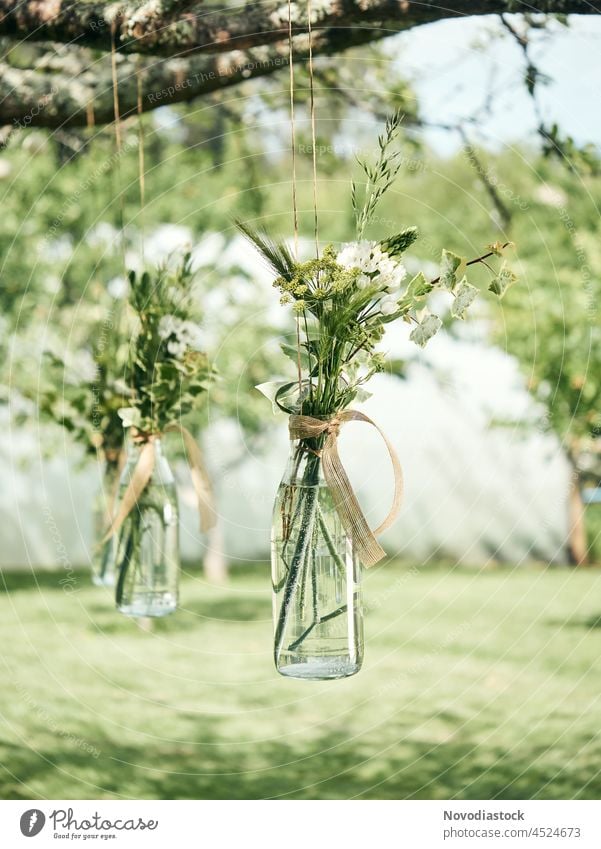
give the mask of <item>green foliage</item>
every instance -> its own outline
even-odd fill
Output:
[[[405,252],[417,239],[419,235],[417,227],[413,226],[405,229],[395,235],[382,240],[381,244],[382,250],[390,256],[395,257],[399,256]]]
[[[72,351],[59,350],[58,338],[53,349],[45,350],[33,374],[27,359],[19,359],[14,386],[23,396],[34,403],[33,415],[41,421],[57,424],[69,433],[74,442],[82,446],[86,454],[93,456],[99,454],[110,463],[116,463],[123,446],[124,436],[122,423],[118,410],[127,403],[130,391],[124,379],[128,353],[129,328],[122,307],[118,301],[110,301],[101,319],[94,310],[89,318],[83,305],[78,310],[78,321],[86,326],[79,345]]]
[[[172,269],[166,263],[152,272],[145,271],[139,275],[132,271],[129,275],[130,289],[130,302],[138,321],[138,327],[132,342],[131,359],[128,371],[128,381],[133,393],[129,405],[121,411],[124,427],[132,427],[144,434],[161,433],[169,423],[179,420],[199,405],[215,374],[206,354],[199,349],[200,333],[192,303],[191,281],[193,276],[189,253]]]
[[[358,158],[358,163],[366,178],[366,182],[362,189],[362,201],[359,197],[360,191],[354,180],[351,186],[351,203],[355,215],[357,238],[362,239],[366,228],[374,216],[375,210],[379,202],[387,191],[392,185],[401,167],[400,150],[392,151],[391,148],[398,136],[403,116],[401,111],[397,110],[387,118],[384,133],[378,137],[379,154],[373,167],[367,160]]]
[[[291,304],[299,326],[299,342],[295,348],[287,347],[286,352],[295,363],[298,371],[297,387],[289,381],[269,388],[266,394],[284,411],[323,416],[339,412],[360,396],[362,388],[375,373],[384,369],[384,360],[375,348],[383,337],[385,325],[400,319],[415,325],[409,339],[423,348],[442,326],[442,320],[428,309],[428,296],[438,288],[453,295],[452,317],[463,318],[478,291],[467,282],[463,272],[470,265],[484,262],[491,256],[502,252],[502,247],[495,244],[489,252],[469,262],[448,250],[442,250],[439,277],[428,282],[421,272],[405,286],[401,286],[408,272],[400,260],[403,253],[417,239],[417,227],[411,227],[378,242],[362,240],[363,233],[399,171],[398,152],[390,149],[399,131],[401,116],[396,112],[387,122],[384,134],[379,137],[379,153],[375,166],[361,162],[368,181],[360,207],[355,183],[352,184],[351,199],[356,221],[357,241],[346,245],[339,251],[329,244],[320,256],[304,262],[295,261],[285,245],[245,224],[238,225],[278,275],[273,285],[280,290],[282,304]],[[496,294],[503,294],[508,276],[515,277],[504,264],[489,287]]]
[[[500,297],[504,295],[508,288],[516,282],[517,278],[516,274],[504,262],[498,272],[489,285],[489,290]]]

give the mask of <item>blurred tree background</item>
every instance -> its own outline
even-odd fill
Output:
[[[114,125],[55,131],[17,129],[8,136],[1,161],[5,191],[0,229],[4,334],[3,398],[12,397],[12,410],[20,426],[43,419],[57,378],[50,358],[41,353],[63,351],[66,338],[71,359],[86,367],[78,353],[87,347],[89,356],[104,322],[112,321],[124,292],[125,268],[163,259],[186,231],[194,243],[217,238],[200,267],[196,285],[204,319],[218,352],[219,381],[196,427],[202,428],[211,416],[232,418],[252,440],[264,437],[265,411],[253,385],[285,368],[277,343],[263,345],[264,340],[291,330],[272,326],[267,301],[261,307],[253,293],[252,277],[232,259],[219,265],[234,237],[233,217],[266,222],[280,232],[291,232],[291,168],[286,93],[280,78],[244,83],[236,97],[227,92],[209,95],[193,106],[167,106],[142,118],[132,117],[121,123],[121,153],[117,154]],[[389,54],[380,46],[362,47],[347,60],[321,58],[316,66],[320,228],[322,240],[343,241],[352,234],[351,216],[345,201],[356,152],[370,145],[374,124],[395,106],[405,111],[401,174],[394,193],[383,203],[376,226],[379,232],[415,223],[424,235],[412,249],[417,268],[434,263],[441,243],[469,257],[496,239],[515,241],[524,282],[488,320],[497,324],[484,334],[519,360],[527,387],[541,406],[541,416],[521,424],[535,429],[551,428],[561,440],[576,475],[567,507],[571,524],[570,558],[578,564],[596,556],[596,529],[587,543],[579,488],[599,473],[589,459],[596,454],[599,431],[599,363],[597,221],[599,181],[594,153],[555,133],[555,145],[541,123],[542,141],[496,153],[471,141],[482,128],[473,115],[441,128],[461,143],[457,153],[441,158],[423,142],[424,121],[412,85],[390,66]],[[312,153],[308,120],[308,74],[302,66],[296,71],[298,185],[301,233],[309,237],[312,227]],[[359,61],[372,95],[367,101],[352,90],[352,76]],[[240,383],[240,368],[249,350],[260,351]],[[140,201],[139,146],[144,154],[144,205]],[[55,392],[62,405],[65,401],[64,382]],[[402,377],[407,365],[396,361],[392,366]],[[526,76],[527,89],[534,97],[537,86]],[[526,68],[541,85],[533,65]]]
[[[235,217],[293,236],[286,3],[218,12],[222,39],[215,47],[203,5],[194,25],[179,20],[198,4],[126,2],[114,18],[116,3],[59,4],[57,19],[38,20],[46,3],[0,1],[0,407],[5,549],[24,550],[23,562],[0,569],[6,678],[0,738],[2,791],[9,798],[163,797],[290,798],[598,798],[599,572],[549,567],[601,562],[601,509],[581,499],[601,483],[601,283],[599,138],[587,138],[557,118],[554,86],[569,72],[574,104],[587,78],[559,58],[573,24],[563,13],[592,11],[587,3],[540,4],[545,14],[507,14],[523,4],[394,4],[375,2],[367,10],[318,4],[315,50],[316,149],[311,142],[306,20],[295,22],[296,165],[302,251],[313,236],[313,155],[317,164],[321,242],[345,242],[354,232],[348,193],[356,155],[370,153],[377,128],[392,109],[403,108],[402,170],[367,237],[381,238],[413,224],[421,233],[406,260],[410,271],[435,276],[442,244],[465,256],[479,256],[489,243],[512,241],[519,282],[497,306],[482,302],[468,322],[445,321],[439,348],[427,356],[387,337],[391,357],[378,394],[389,397],[391,438],[411,437],[402,462],[414,470],[408,497],[422,504],[395,544],[391,561],[367,576],[369,649],[362,677],[308,692],[302,683],[271,679],[268,533],[253,568],[251,550],[256,494],[243,470],[249,459],[268,458],[250,470],[272,502],[271,457],[284,428],[254,387],[291,367],[279,348],[295,331],[270,286],[269,273],[235,235]],[[203,548],[205,575],[199,575],[199,540],[184,574],[181,611],[148,633],[116,615],[109,592],[94,587],[72,556],[53,505],[91,546],[80,518],[92,508],[93,492],[78,501],[75,469],[99,467],[122,438],[116,414],[131,329],[123,318],[128,269],[163,262],[186,243],[191,247],[202,334],[220,375],[191,424],[204,446],[222,501],[234,504],[238,523],[226,519]],[[494,10],[464,45],[467,70],[447,50],[470,17],[435,24],[438,40],[420,42],[420,23]],[[545,514],[551,501],[531,498],[528,476],[544,476],[556,456],[571,473],[553,477],[560,508]],[[454,350],[481,364],[478,406],[455,373]],[[227,578],[225,532],[235,536],[243,553]],[[423,81],[438,59],[435,106],[426,108]],[[38,569],[36,535],[48,539],[53,570]],[[511,415],[495,404],[510,382],[517,396]],[[486,469],[473,436],[480,429],[491,435]],[[89,425],[90,403],[97,405],[106,441]],[[117,75],[121,121],[114,127],[113,69]],[[442,540],[433,533],[432,515],[449,517]],[[514,128],[511,107],[522,96],[529,104]],[[432,488],[432,469],[441,474],[443,497]],[[501,44],[500,67],[483,72]],[[56,454],[65,462],[54,478],[49,470]],[[514,511],[528,513],[529,526],[517,524]],[[533,463],[517,468],[532,447]]]

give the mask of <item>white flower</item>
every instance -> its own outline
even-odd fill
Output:
[[[167,314],[160,319],[158,330],[160,338],[164,340],[168,340],[167,348],[170,354],[178,358],[182,356],[188,347],[201,351],[202,343],[202,334],[200,328],[194,322],[180,319],[176,316]]]
[[[129,283],[124,277],[119,276],[112,279],[107,285],[108,292],[113,299],[122,299],[128,294],[129,288]]]
[[[166,339],[173,335],[177,335],[177,328],[180,322],[181,321],[172,315],[164,315],[160,320],[158,330],[160,338],[165,340]]]
[[[178,333],[180,340],[185,342],[190,347],[200,350],[202,346],[202,333],[198,325],[191,321],[182,321]]]
[[[377,266],[382,253],[376,242],[370,241],[353,242],[345,244],[337,256],[337,263],[347,269],[357,268],[364,272],[371,273],[377,270]]]
[[[170,354],[176,358],[182,357],[185,353],[187,345],[186,347],[186,343],[175,339],[168,342],[167,347]]]
[[[361,273],[357,279],[357,287],[360,289],[364,289],[368,287],[372,282],[370,277],[366,273]]]
[[[386,297],[381,300],[380,305],[380,311],[382,315],[390,315],[398,311],[398,305],[396,299],[393,297]]]
[[[382,288],[390,293],[398,290],[401,286],[403,281],[407,275],[407,271],[402,263],[395,263],[391,261],[393,267],[389,267],[388,263],[387,263],[385,272],[381,272],[382,280],[381,279]]]

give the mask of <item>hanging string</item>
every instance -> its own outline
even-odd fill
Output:
[[[296,141],[294,95],[294,55],[292,25],[292,0],[288,0],[288,37],[289,59],[289,94],[292,161],[292,195],[294,242],[294,259],[298,261],[298,248],[299,236],[296,167]],[[299,392],[299,402],[302,396],[301,338],[300,323],[300,316],[296,316],[297,369]]]
[[[124,221],[125,218],[123,194],[121,188],[121,163],[122,147],[121,124],[118,85],[116,49],[115,37],[116,33],[116,24],[114,21],[111,26],[111,64],[114,119],[115,142],[116,150],[116,166],[115,173],[117,173],[119,202],[119,219],[121,240],[121,247],[124,270],[127,275],[126,251]]]
[[[312,37],[312,25],[311,21],[312,9],[312,0],[307,0],[308,31],[309,41],[308,51],[309,57],[310,103],[311,135],[312,141],[313,177],[313,200],[314,222],[314,230],[316,253],[319,258],[318,210],[317,191],[317,164],[316,141],[315,103],[314,88],[313,50]]]
[[[298,259],[298,217],[297,194],[296,169],[296,143],[295,120],[294,93],[294,65],[292,23],[292,11],[291,13],[292,0],[288,0],[288,36],[289,58],[289,86],[291,141],[292,159],[292,195],[295,259]]]
[[[95,118],[94,103],[93,98],[86,104],[86,125],[88,130],[93,130],[95,126]]]
[[[143,100],[142,78],[141,67],[141,57],[138,56],[136,67],[137,99],[138,133],[138,175],[140,206],[140,222],[141,238],[140,240],[142,263],[144,263],[144,234],[145,230],[144,221],[145,193],[145,156],[144,145]]]
[[[120,114],[118,89],[117,68],[116,54],[115,35],[115,21],[111,26],[111,61],[112,83],[114,118],[115,137],[117,154],[120,156],[121,152],[121,135]]]

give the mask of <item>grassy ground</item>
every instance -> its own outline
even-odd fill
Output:
[[[421,571],[392,564],[367,576],[367,652],[364,670],[352,680],[320,683],[296,682],[278,678],[271,666],[270,600],[266,573],[239,571],[227,588],[208,587],[198,575],[187,575],[182,587],[183,610],[148,634],[113,611],[109,593],[89,587],[86,576],[78,574],[75,584],[59,584],[60,575],[4,574],[0,635],[4,659],[0,689],[0,768],[2,797],[93,798],[496,798],[599,798],[601,791],[601,572],[529,569],[476,572],[436,569]]]

